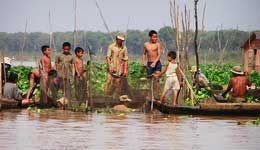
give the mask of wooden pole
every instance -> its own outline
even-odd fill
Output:
[[[77,0],[74,0],[74,26],[73,39],[73,45],[75,50],[76,46],[76,41],[77,43],[76,39],[77,41],[76,36],[76,32],[77,34],[76,29],[76,20],[77,22],[76,17],[77,17],[76,14],[77,4]]]
[[[194,44],[195,48],[196,62],[196,69],[198,72],[199,68],[199,63],[198,48],[197,40],[198,32],[198,23],[197,8],[197,4],[199,0],[194,0],[195,4],[195,33]]]
[[[3,58],[3,67],[4,65],[3,75],[1,76],[4,76],[4,83],[6,83],[7,79],[6,75],[5,62],[4,58],[5,56],[4,51],[2,56]]]
[[[21,58],[20,56],[21,60],[21,65],[23,65],[23,55],[26,41],[26,37],[27,27],[27,21],[26,19],[25,29],[23,37],[23,41],[21,49]]]
[[[184,79],[184,80],[186,83],[191,92],[191,96],[192,106],[194,106],[194,97],[195,95],[193,89],[185,75],[181,69],[180,68],[180,73],[181,73]]]
[[[98,0],[95,0],[96,7],[97,7],[101,18],[106,29],[112,41],[114,42],[114,37],[110,31],[110,30],[106,22],[100,7],[99,6],[98,2],[96,1]]]
[[[152,77],[151,80],[151,112],[153,110],[154,96],[154,77]]]
[[[0,99],[2,97],[3,93],[3,88],[2,85],[3,87],[2,81],[3,83],[2,76],[2,63],[0,63],[0,80],[1,78],[0,87]],[[1,61],[0,62],[4,62],[3,59],[3,55],[1,50],[1,59],[0,57]]]
[[[91,60],[92,62],[91,56],[91,52],[90,54],[91,49],[89,45],[89,43],[87,43],[88,45],[87,44],[88,50],[89,59],[89,63],[88,78],[89,82],[88,83],[88,90],[87,88],[88,94],[88,100],[90,101],[90,105],[92,109],[93,107],[92,92],[91,91],[91,70],[92,72],[91,67],[92,69]],[[89,101],[86,101],[86,107],[88,102]]]
[[[49,9],[49,45],[51,49],[52,47],[52,35],[51,22],[51,13]]]

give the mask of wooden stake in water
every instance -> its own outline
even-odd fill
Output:
[[[153,109],[154,95],[154,77],[152,77],[151,82],[151,112]]]
[[[2,96],[3,93],[2,93],[2,64],[0,63],[0,79],[1,79],[1,82],[0,82],[0,99]],[[2,52],[1,52],[1,57],[3,57]],[[3,58],[0,58],[1,60],[3,60]],[[0,62],[1,62],[1,61]]]

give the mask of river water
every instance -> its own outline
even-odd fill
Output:
[[[145,114],[140,112],[136,112],[125,114],[110,114],[94,113],[88,114],[59,110],[48,111],[37,113],[24,110],[9,110],[0,112],[0,150],[8,150],[17,149],[22,150],[41,149],[45,150],[50,149],[56,150],[71,149],[88,149],[99,150],[106,149],[116,150],[127,149],[132,150],[145,149],[164,150],[191,149],[220,150],[225,149],[229,150],[233,149],[260,150],[260,127],[242,123],[255,118],[233,117],[215,117],[163,115],[157,112],[152,114]]]

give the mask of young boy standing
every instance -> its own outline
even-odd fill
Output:
[[[178,91],[182,85],[182,75],[181,75],[179,67],[176,61],[175,62],[176,57],[176,53],[174,51],[170,51],[167,55],[168,61],[167,65],[163,68],[162,72],[158,74],[154,74],[155,77],[160,77],[162,74],[166,73],[166,80],[163,92],[161,96],[160,97],[160,103],[163,103],[165,96],[168,91],[168,90],[172,89],[173,90],[172,103],[173,106],[176,106],[177,96]]]
[[[75,96],[78,101],[82,101],[84,100],[85,90],[85,73],[83,61],[83,56],[84,52],[83,48],[79,47],[76,47],[75,50],[75,57],[73,59],[73,75],[75,83]]]
[[[41,49],[43,54],[41,58],[40,59],[39,69],[40,71],[40,93],[41,91],[40,104],[43,105],[44,105],[48,104],[47,94],[48,90],[48,73],[51,69],[51,57],[50,59],[51,50],[49,46],[47,45],[45,45],[41,47]]]
[[[57,70],[59,87],[63,90],[65,97],[66,98],[70,100],[71,98],[71,91],[73,76],[72,74],[73,66],[72,64],[73,58],[72,54],[70,52],[71,48],[71,44],[68,42],[64,42],[62,46],[63,50],[62,54],[57,55],[55,59],[55,64],[56,70]]]

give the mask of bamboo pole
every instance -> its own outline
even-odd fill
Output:
[[[204,32],[205,26],[205,22],[204,21],[205,17],[206,3],[205,1],[203,10],[202,23],[202,32]]]
[[[74,27],[73,38],[73,42],[74,50],[76,47],[77,38],[76,40],[77,37],[76,36],[77,33],[76,28],[76,23],[77,19],[76,21],[77,13],[76,15],[77,4],[77,0],[74,0]]]
[[[2,98],[3,92],[3,86],[2,81],[3,83],[2,76],[2,63],[0,63],[0,80],[1,78],[0,87],[0,98]],[[1,50],[1,58],[0,59],[3,61],[0,61],[0,62],[4,62],[4,60],[3,55]]]
[[[5,54],[3,50],[3,56],[2,54],[3,60],[3,67],[4,65],[3,75],[1,76],[4,76],[4,82],[5,84],[7,80],[6,77],[6,71],[5,66],[6,68],[5,63],[5,59],[4,61]]]
[[[90,54],[91,49],[89,45],[89,42],[87,46],[88,48],[89,62],[88,78],[88,90],[87,88],[88,94],[88,99],[90,102],[90,107],[93,108],[93,102],[92,98],[91,85],[92,87],[91,82],[91,73],[92,69],[91,71],[92,66],[91,63],[92,63],[91,52]],[[87,100],[86,103],[86,107],[88,103],[88,102]]]
[[[98,3],[97,0],[94,0],[97,8],[99,12],[100,16],[107,31],[112,41],[114,42],[114,37],[110,31],[110,30],[106,22],[102,12],[101,8],[100,8]]]
[[[25,28],[23,36],[23,41],[21,49],[21,57],[20,55],[21,61],[21,65],[23,65],[23,55],[26,41],[27,25],[27,18],[26,21]]]
[[[49,9],[49,45],[51,49],[52,47],[52,35],[51,22],[51,13]]]
[[[195,35],[194,42],[195,48],[196,62],[196,69],[198,72],[199,68],[199,63],[198,48],[197,40],[198,34],[198,23],[197,8],[197,4],[199,0],[194,0],[195,4],[194,6],[196,7],[194,7],[195,11]]]
[[[186,82],[187,85],[190,90],[191,94],[191,98],[192,106],[194,106],[194,98],[195,94],[192,87],[189,82],[187,78],[181,69],[180,68],[180,73],[181,73],[183,77],[185,82]]]

